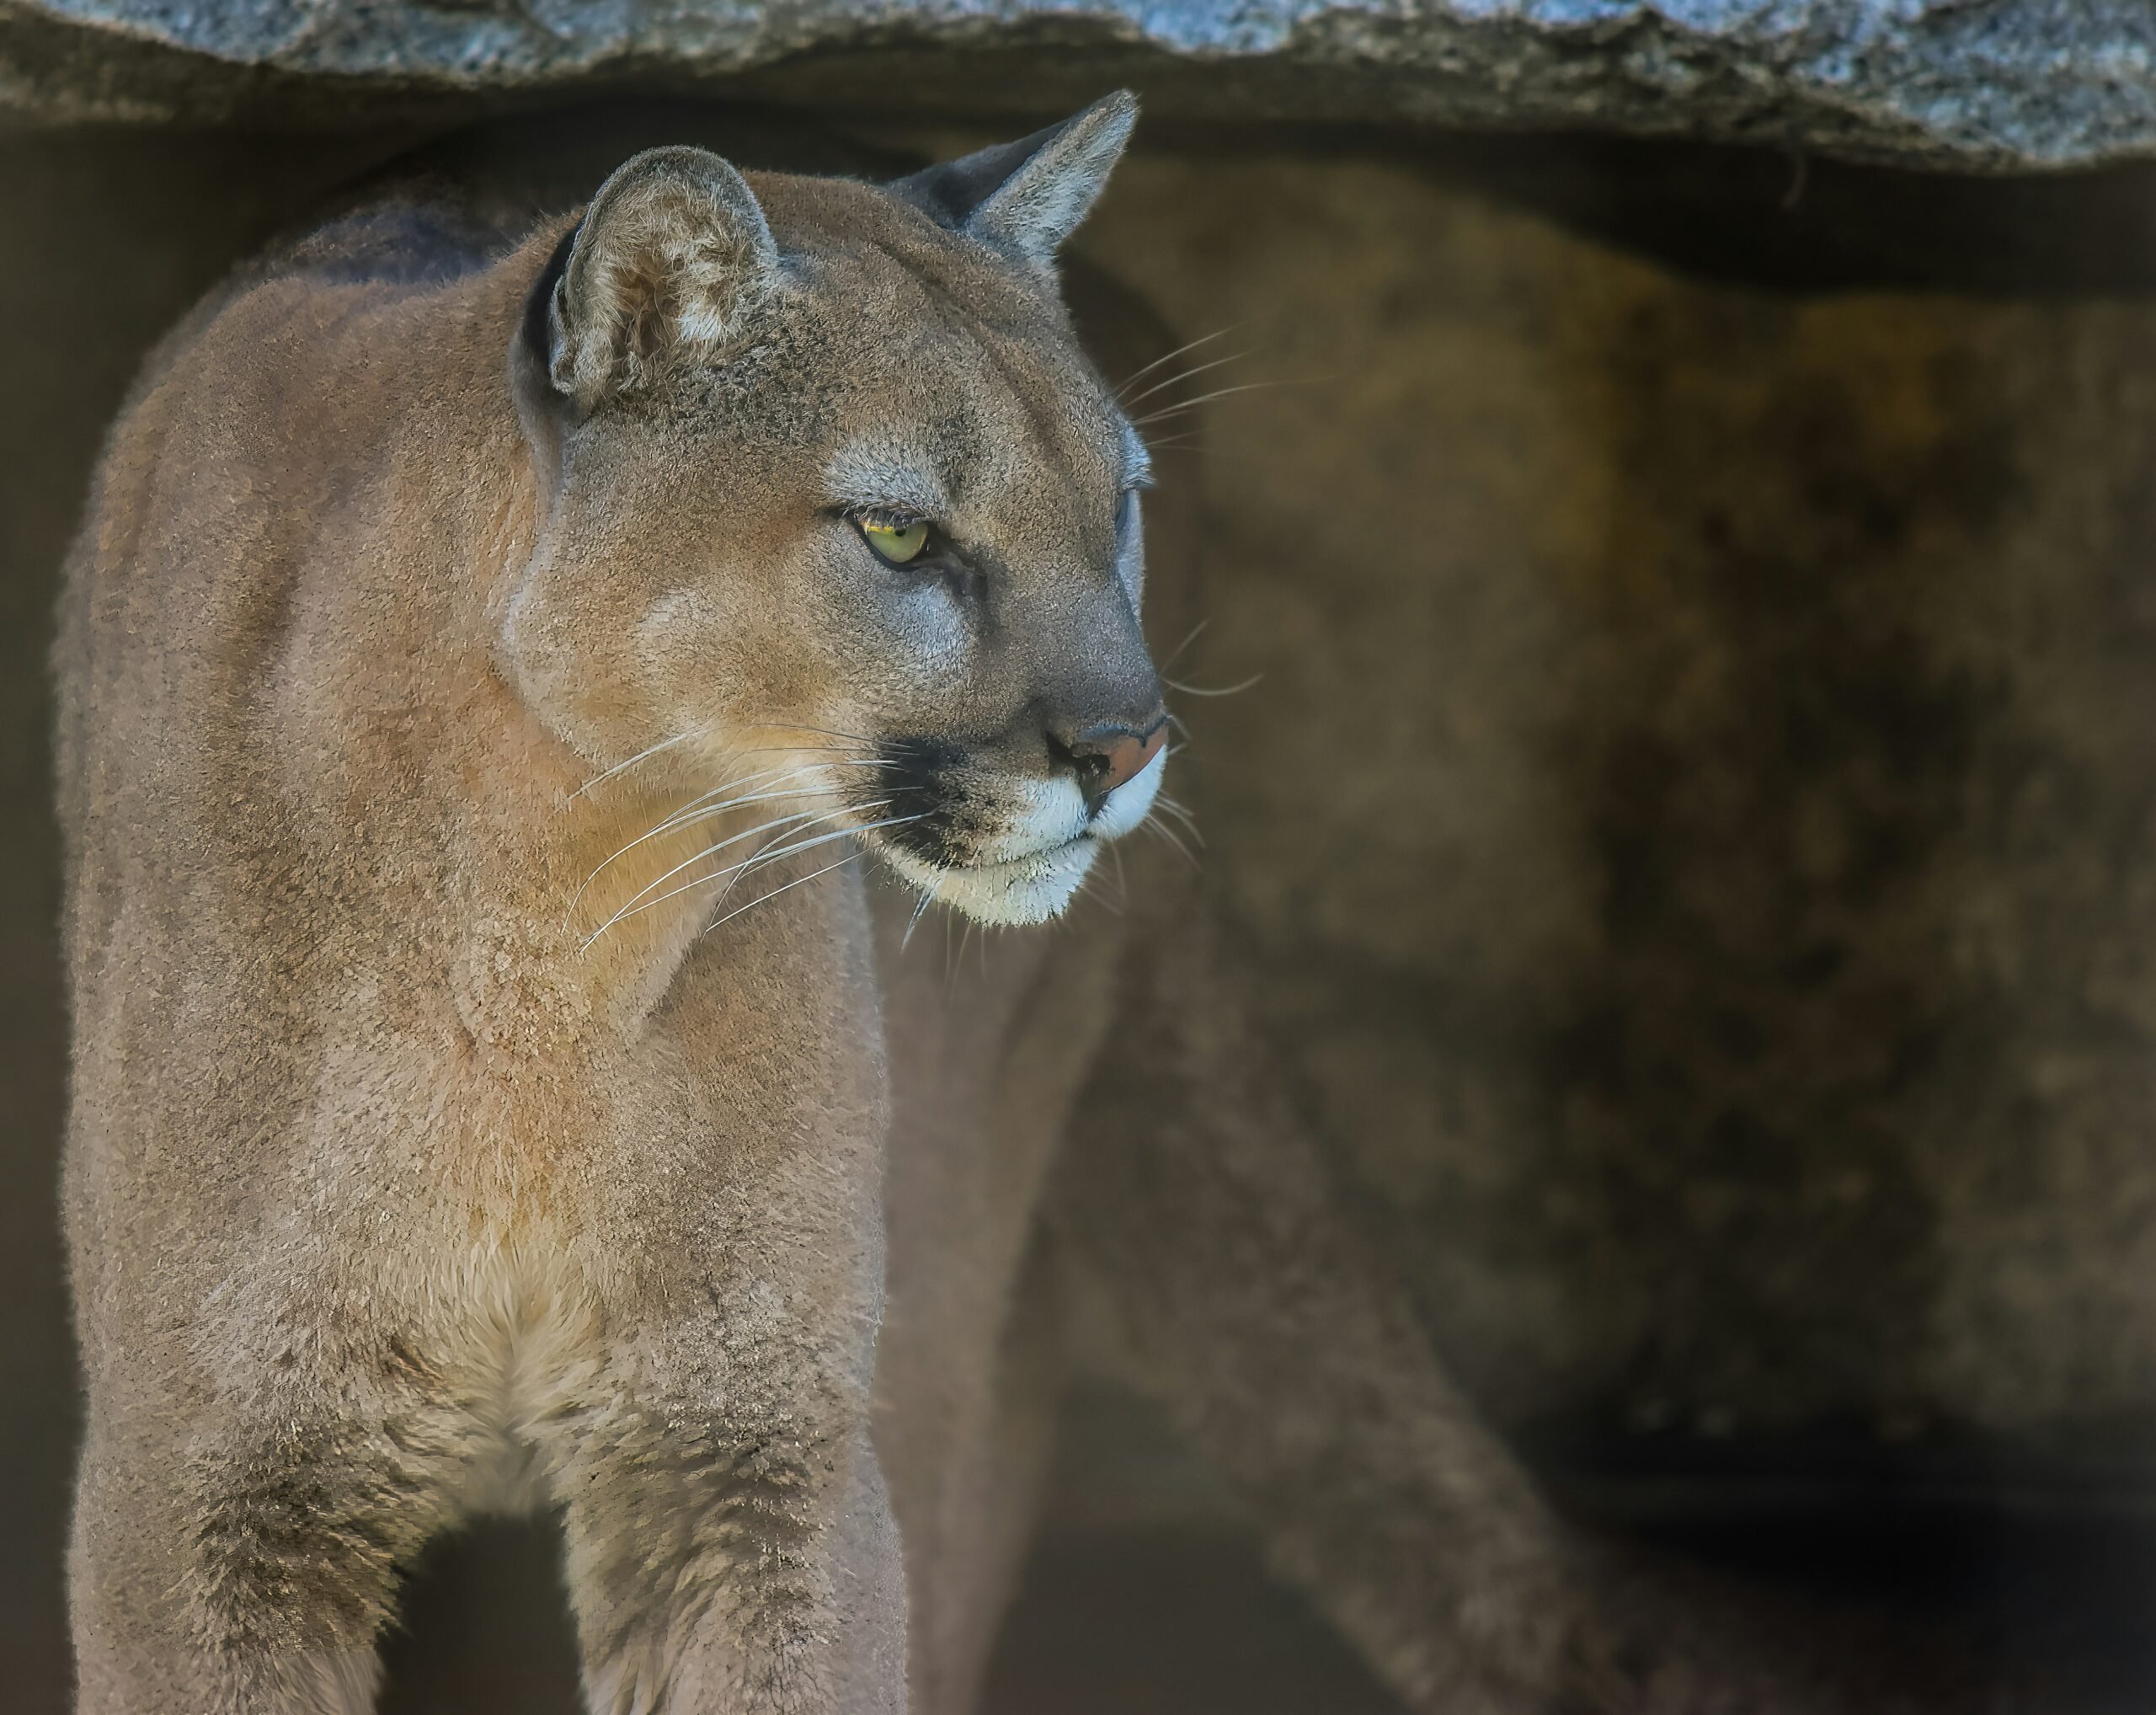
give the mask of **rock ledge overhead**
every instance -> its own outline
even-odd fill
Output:
[[[727,88],[762,99],[851,103],[868,112],[1024,113],[1075,104],[1116,80],[1141,85],[1155,114],[1466,126],[1582,127],[1750,142],[1916,165],[1982,170],[2083,166],[2156,153],[2156,0],[0,0],[0,116],[39,125],[95,120],[350,123],[403,110],[497,104],[579,90]]]

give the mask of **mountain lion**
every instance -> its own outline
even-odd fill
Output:
[[[71,565],[56,659],[75,1050],[66,1205],[89,1409],[70,1563],[82,1707],[88,1712],[353,1712],[371,1707],[400,1573],[430,1536],[480,1510],[558,1508],[589,1703],[595,1711],[967,1711],[1025,1545],[1060,1376],[1083,1365],[1150,1392],[1247,1499],[1272,1552],[1418,1712],[1755,1707],[1615,1638],[1609,1594],[1434,1363],[1401,1290],[1356,1236],[1239,1002],[1235,952],[1186,874],[1148,847],[1059,928],[1006,938],[979,974],[907,943],[931,904],[988,925],[1037,923],[1072,906],[1105,847],[1145,821],[1167,764],[1167,719],[1139,624],[1145,447],[1079,345],[1059,293],[1055,251],[1097,197],[1135,116],[1121,94],[1044,133],[888,184],[740,173],[691,147],[638,154],[576,216],[532,222],[431,195],[371,202],[242,271],[159,349],[112,436]]]

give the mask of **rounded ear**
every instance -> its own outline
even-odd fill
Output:
[[[889,187],[944,225],[1044,268],[1096,202],[1131,136],[1139,109],[1133,93],[1119,89],[1059,124],[1011,143],[997,146],[901,179]]]
[[[609,393],[632,391],[677,362],[711,361],[737,334],[777,278],[778,254],[761,208],[740,174],[719,157],[699,148],[672,146],[635,156],[609,178],[591,202],[575,232],[547,307],[546,370],[554,388],[587,411]]]

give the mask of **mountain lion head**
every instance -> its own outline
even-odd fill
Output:
[[[1136,104],[1118,93],[1054,129],[886,184],[741,174],[702,149],[661,148],[631,159],[601,189],[533,289],[514,367],[520,411],[548,495],[538,548],[502,604],[499,646],[525,697],[556,733],[602,766],[668,749],[714,797],[760,793],[803,841],[852,830],[920,892],[992,923],[1038,922],[1064,908],[1102,846],[1145,820],[1162,775],[1167,719],[1139,625],[1145,448],[1078,345],[1058,293],[1054,254],[1095,200],[1130,133]]]

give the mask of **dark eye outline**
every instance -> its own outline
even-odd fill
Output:
[[[986,580],[985,571],[956,548],[941,527],[922,516],[896,508],[847,510],[842,515],[881,567],[901,577],[920,583],[939,581],[960,600],[977,599],[984,595]],[[883,553],[864,526],[864,521],[904,527],[915,524],[926,525],[929,534],[920,552],[909,560],[894,561]]]
[[[944,542],[942,533],[931,521],[920,516],[899,510],[863,510],[846,515],[861,539],[882,565],[896,571],[917,572],[938,557]],[[900,532],[920,525],[926,532],[921,546],[913,555],[902,559],[891,558],[878,544],[871,526]]]

